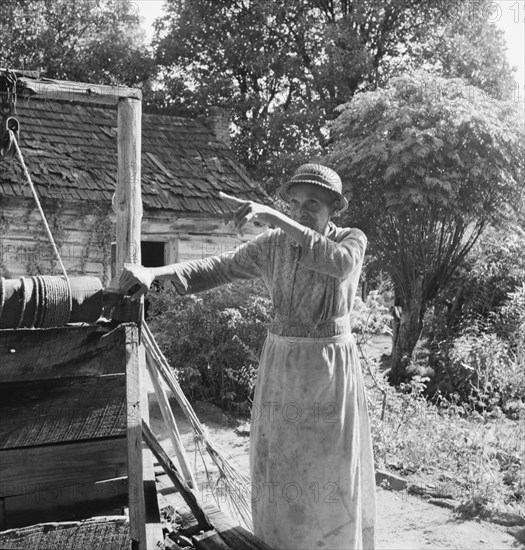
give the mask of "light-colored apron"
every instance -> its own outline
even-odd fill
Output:
[[[336,550],[375,549],[375,481],[373,452],[363,380],[353,335],[349,332],[335,336],[309,337],[278,336],[269,331],[262,349],[251,419],[250,462],[254,534],[275,550]]]

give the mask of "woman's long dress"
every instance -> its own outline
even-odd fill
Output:
[[[367,242],[364,234],[356,228],[339,228],[330,221],[325,236],[305,227],[301,242],[296,242],[280,229],[266,231],[234,251],[200,260],[177,264],[175,286],[180,294],[200,292],[235,280],[262,277],[271,295],[275,312],[261,354],[251,419],[250,464],[254,534],[275,550],[346,550],[375,548],[375,481],[372,445],[364,386],[355,344],[350,328],[350,317]]]

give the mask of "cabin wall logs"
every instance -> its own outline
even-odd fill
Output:
[[[115,239],[115,216],[107,204],[97,205],[93,203],[60,203],[52,204],[48,201],[43,207],[69,276],[97,276],[105,287],[111,279],[111,269],[112,257],[111,244]],[[162,242],[165,246],[164,263],[172,263],[199,259],[232,250],[253,238],[266,228],[248,224],[246,232],[240,240],[233,231],[231,225],[226,225],[221,217],[202,214],[190,214],[171,211],[145,209],[142,224],[142,241]],[[39,214],[31,199],[18,199],[3,197],[0,203],[0,274],[7,278],[44,274],[61,274],[48,240]]]

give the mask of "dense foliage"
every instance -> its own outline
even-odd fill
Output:
[[[392,381],[403,379],[414,348],[419,338],[426,309],[446,285],[484,230],[491,224],[501,224],[513,217],[520,206],[523,189],[522,173],[524,157],[522,128],[515,124],[518,109],[514,103],[491,98],[480,89],[468,86],[460,79],[443,79],[422,71],[409,75],[392,78],[385,88],[359,94],[340,108],[341,114],[333,123],[333,148],[327,159],[341,174],[351,195],[347,224],[357,224],[369,236],[370,249],[379,264],[392,278],[396,299],[402,308],[399,336],[393,351]]]
[[[149,322],[163,351],[176,373],[182,388],[190,400],[209,400],[227,410],[240,413],[248,413],[251,406],[251,398],[256,378],[258,359],[266,333],[264,323],[269,319],[271,304],[264,286],[259,280],[240,283],[235,283],[202,293],[181,297],[170,284],[157,292],[149,292]]]
[[[444,76],[464,77],[471,83],[498,95],[509,92],[511,71],[505,59],[503,35],[491,22],[484,9],[467,2],[436,2],[432,0],[285,0],[277,3],[264,0],[169,0],[166,4],[166,15],[157,21],[156,54],[161,71],[162,92],[152,100],[158,106],[171,107],[175,112],[197,114],[211,105],[221,105],[231,113],[235,131],[233,146],[240,161],[259,179],[265,179],[270,192],[284,174],[307,158],[324,152],[329,139],[324,123],[336,117],[335,107],[352,99],[356,94],[385,85],[391,76],[420,66]]]
[[[424,334],[430,352],[429,363],[436,373],[429,386],[430,394],[439,391],[448,397],[454,396],[465,403],[492,410],[498,406],[510,414],[520,408],[520,402],[525,403],[525,260],[523,256],[525,236],[522,230],[518,227],[513,230],[508,227],[505,231],[491,229],[477,244],[458,270],[451,285],[440,296],[428,313]]]
[[[148,52],[143,31],[140,27],[136,3],[126,0],[3,0],[0,15],[0,32],[2,39],[0,46],[0,66],[12,69],[37,71],[49,78],[105,84],[123,84],[131,86],[146,86],[155,73],[152,55]]]

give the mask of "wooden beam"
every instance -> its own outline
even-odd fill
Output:
[[[158,543],[163,541],[163,537],[155,477],[152,453],[144,441],[142,450],[143,458],[143,470],[144,494],[146,513],[146,533],[147,549],[160,547]],[[141,417],[143,422],[149,423],[149,398],[147,390],[147,372],[144,345],[139,345],[139,361],[141,376],[142,391],[141,392]]]
[[[78,327],[65,327],[33,330],[35,329],[2,330],[0,340],[0,383],[50,379],[69,377],[94,376],[110,374],[125,373],[124,351],[126,326],[120,326],[111,331],[103,327],[93,325]]]
[[[188,458],[185,451],[177,424],[170,406],[168,398],[154,360],[150,352],[146,347],[146,362],[151,381],[154,387],[155,393],[165,424],[169,431],[169,436],[183,475],[185,480],[191,488],[197,490],[197,482],[191,470]]]
[[[141,194],[141,101],[134,99],[127,98],[118,100],[118,170],[115,202],[116,210],[116,232],[117,252],[116,265],[117,277],[125,263],[140,264],[141,260],[140,244],[141,240],[141,224],[143,213]]]
[[[118,162],[117,183],[114,204],[116,215],[116,277],[111,282],[109,286],[116,290],[118,286],[118,280],[123,267],[127,264],[141,264],[141,227],[143,212],[143,208],[141,196],[141,101],[127,98],[118,100]],[[143,298],[139,301],[122,300],[115,307],[112,314],[113,321],[118,323],[132,321],[140,325],[142,320]]]
[[[2,530],[26,526],[38,523],[78,520],[97,515],[120,515],[124,507],[128,505],[128,483],[127,476],[98,482],[63,486],[58,485],[51,487],[47,493],[18,495],[1,499],[5,504],[5,526]]]
[[[138,101],[142,101],[142,93],[140,89],[132,88],[118,85],[114,86],[103,85],[91,83],[84,83],[50,79],[44,78],[33,78],[26,76],[19,76],[17,83],[17,94],[23,99],[35,98],[51,100],[79,101],[99,104],[114,105],[124,98]]]
[[[234,550],[272,550],[269,546],[241,526],[233,522],[231,518],[225,514],[213,504],[211,503],[204,507],[205,511],[214,527],[216,531],[193,536],[192,538],[197,550],[219,550],[223,549]]]
[[[127,367],[126,380],[127,402],[127,453],[129,497],[130,536],[135,549],[146,550],[146,517],[144,493],[141,414],[141,376],[139,364],[139,353],[138,332],[136,328],[129,330],[126,345],[126,361]]]

